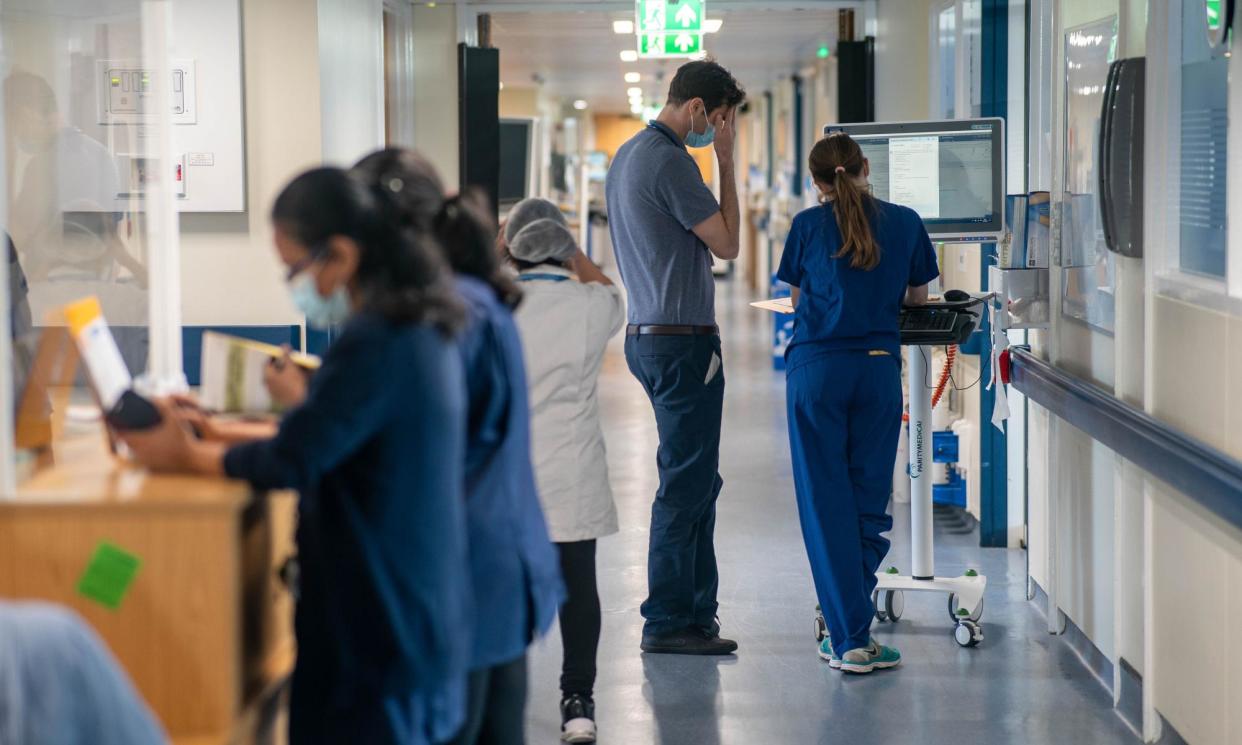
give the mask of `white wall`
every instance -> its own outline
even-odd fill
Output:
[[[347,166],[384,144],[385,134],[383,36],[383,0],[318,0],[318,37],[322,132],[324,161],[329,164]]]
[[[930,37],[928,27],[931,2],[927,0],[877,0],[877,20],[875,74],[876,120],[881,121],[923,120],[930,116],[928,73]]]
[[[415,101],[415,145],[436,167],[447,188],[456,189],[460,182],[459,173],[458,93],[457,76],[457,21],[454,7],[444,3],[431,8],[421,4],[414,7]]]
[[[247,193],[245,214],[182,214],[182,322],[187,325],[267,325],[300,323],[302,317],[291,306],[270,238],[268,212],[277,193],[293,175],[322,161],[317,9],[305,0],[242,0],[243,28]]]

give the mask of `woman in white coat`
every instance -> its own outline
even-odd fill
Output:
[[[499,240],[518,272],[524,295],[515,315],[525,351],[531,408],[532,452],[538,489],[551,538],[557,545],[568,595],[559,613],[564,654],[561,681],[562,740],[575,743],[595,741],[593,689],[601,619],[595,572],[596,539],[618,532],[618,520],[608,477],[605,448],[598,413],[597,382],[608,341],[621,330],[625,316],[620,290],[580,251],[561,211],[548,200],[528,199],[513,207]]]

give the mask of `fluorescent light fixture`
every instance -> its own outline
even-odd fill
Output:
[[[580,111],[588,108],[588,102],[582,99],[578,99],[573,102],[573,106],[575,109]]]
[[[634,23],[630,20],[615,20],[612,24],[613,29],[616,34],[634,34]]]
[[[620,51],[620,59],[624,62],[636,62],[638,59],[638,51],[631,49],[627,50]]]
[[[624,79],[626,83],[637,83],[641,81],[641,74],[637,72],[628,72],[624,74]]]
[[[723,24],[723,20],[718,18],[711,19],[705,19],[703,23],[703,29],[704,33],[715,33],[719,32]]]
[[[637,96],[641,97],[643,92],[641,87],[631,87],[627,89],[627,94],[631,97]]]

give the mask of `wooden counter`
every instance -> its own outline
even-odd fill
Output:
[[[245,483],[219,479],[149,474],[112,456],[99,429],[66,438],[55,446],[56,465],[39,472],[19,487],[17,501],[0,501],[0,596],[47,600],[70,607],[87,619],[104,639],[176,742],[215,743],[245,742],[247,723],[261,699],[270,695],[291,670],[294,657],[291,598],[277,573],[292,552],[296,500],[291,493],[255,497]],[[107,541],[142,559],[140,567],[122,603],[114,611],[77,593],[78,581],[101,541]]]

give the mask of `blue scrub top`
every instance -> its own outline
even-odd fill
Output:
[[[518,331],[509,309],[499,302],[492,287],[471,277],[458,277],[457,289],[467,308],[468,321],[459,342],[465,368],[468,396],[466,471],[466,503],[471,575],[476,603],[477,632],[473,643],[472,670],[508,663],[522,655],[535,636],[549,629],[563,596],[557,553],[549,539],[531,465],[529,410],[523,355]]]
[[[347,323],[312,380],[305,403],[286,415],[275,438],[230,448],[223,462],[228,476],[248,480],[259,489],[293,488],[300,492],[297,541],[300,570],[300,594],[295,617],[298,651],[296,679],[309,685],[295,688],[295,698],[348,708],[380,697],[437,696],[463,680],[468,669],[472,622],[463,487],[466,403],[461,362],[452,341],[424,325],[395,324],[364,313]],[[440,711],[447,720],[433,725],[456,726],[463,711]]]
[[[880,265],[869,271],[850,267],[849,258],[835,258],[843,242],[831,202],[808,209],[794,217],[777,275],[783,281],[800,289],[793,334],[786,352],[787,368],[793,368],[831,351],[883,350],[895,355],[899,354],[899,313],[907,288],[925,285],[939,276],[936,255],[919,215],[906,207],[874,199],[870,222],[880,253]]]

